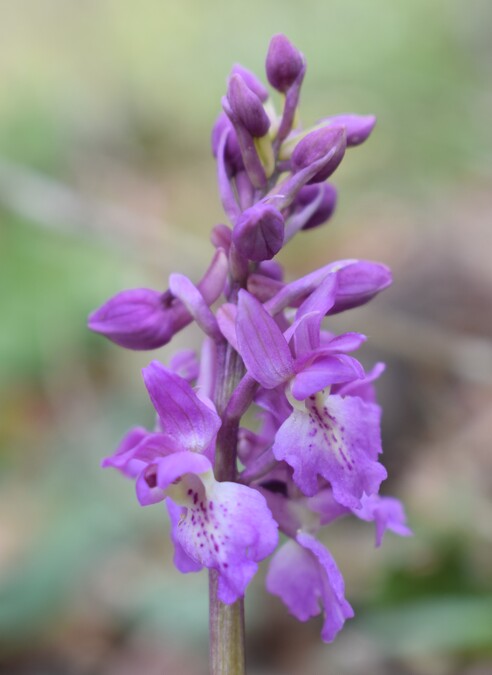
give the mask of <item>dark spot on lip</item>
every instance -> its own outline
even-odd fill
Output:
[[[145,480],[149,488],[152,489],[156,487],[157,485],[157,476],[155,471],[152,471],[152,472],[145,475]]]
[[[273,480],[268,480],[261,483],[260,482],[260,486],[269,491],[276,494],[280,494],[287,497],[287,484],[281,480],[271,479]]]

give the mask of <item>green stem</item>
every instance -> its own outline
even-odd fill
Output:
[[[242,598],[231,605],[226,605],[217,599],[218,574],[216,570],[210,570],[209,575],[210,619],[210,675],[245,675],[244,632],[244,606]]]
[[[209,619],[210,641],[210,675],[245,675],[244,630],[244,606],[242,598],[231,605],[223,604],[217,597],[218,581],[218,574],[216,570],[209,570]],[[235,481],[237,477],[237,434],[240,420],[223,416],[227,403],[244,374],[244,366],[240,357],[230,345],[224,342],[218,345],[217,364],[218,375],[215,396],[215,402],[218,412],[223,418],[223,423],[217,438],[214,470],[216,479],[220,481]]]

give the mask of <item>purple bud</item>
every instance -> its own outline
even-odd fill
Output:
[[[256,188],[266,188],[267,180],[266,172],[258,153],[255,143],[255,139],[252,134],[246,127],[243,122],[233,110],[227,97],[223,97],[222,102],[223,109],[233,126],[240,148],[242,160],[251,184]],[[236,218],[231,215],[231,219],[233,222]],[[229,213],[228,209],[225,210]]]
[[[261,137],[266,135],[270,126],[270,121],[268,116],[259,97],[250,89],[240,75],[235,74],[230,77],[227,95],[227,99],[233,113],[238,119],[249,133],[254,137]]]
[[[169,342],[175,332],[175,310],[171,304],[173,300],[171,294],[163,294],[151,289],[134,289],[123,291],[114,296],[89,316],[88,325],[91,330],[101,334],[120,346],[135,350],[145,350],[157,348]]]
[[[390,270],[386,265],[369,261],[356,261],[353,263],[345,266],[337,271],[337,290],[335,304],[327,314],[335,314],[365,304],[381,291],[391,285],[392,281],[392,275]]]
[[[321,122],[328,123],[330,127],[334,126],[339,127],[341,126],[345,128],[347,140],[347,147],[355,146],[360,144],[366,140],[372,131],[376,123],[376,117],[371,115],[341,114],[323,119]]]
[[[239,64],[235,64],[231,71],[231,76],[237,74],[242,78],[251,91],[255,93],[262,102],[265,102],[269,96],[269,92],[259,79],[251,71]]]
[[[302,188],[297,195],[294,204],[294,208],[304,209],[311,203],[319,198],[320,190],[322,191],[321,200],[315,211],[304,224],[302,228],[304,231],[319,226],[328,220],[332,215],[335,209],[337,200],[337,192],[335,187],[327,182],[321,185],[307,185]]]
[[[271,85],[280,92],[284,93],[293,85],[297,78],[304,68],[304,58],[301,52],[295,48],[285,35],[279,34],[272,37],[270,43],[266,60],[266,71],[267,77]]]
[[[211,139],[211,145],[213,156],[217,158],[221,136],[225,129],[229,129],[225,150],[225,159],[229,175],[234,175],[244,168],[243,160],[236,133],[229,119],[225,113],[221,112],[216,121],[212,130]]]
[[[284,238],[284,220],[280,212],[270,205],[260,202],[243,212],[236,224],[233,231],[233,241],[239,252],[250,260],[257,262],[271,259],[282,247]]]
[[[169,291],[162,293],[149,289],[133,289],[120,292],[91,314],[88,320],[88,328],[103,335],[120,346],[134,350],[148,350],[157,348],[167,344],[176,333],[192,321],[192,316],[183,303]],[[197,286],[205,304],[209,306],[214,303],[224,290],[228,271],[228,256],[222,248],[218,248],[213,257],[207,270]]]
[[[319,161],[323,160],[321,169],[306,183],[311,184],[321,182],[325,180],[333,173],[340,163],[344,155],[346,144],[346,137],[344,128],[340,127],[328,126],[311,132],[304,137],[297,145],[292,153],[291,162],[291,168],[294,174]]]

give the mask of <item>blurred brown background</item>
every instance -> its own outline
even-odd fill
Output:
[[[361,330],[371,336],[364,362],[384,359],[389,367],[378,388],[384,407],[385,460],[391,476],[385,491],[404,499],[416,537],[403,541],[389,534],[381,550],[374,550],[372,526],[345,521],[327,529],[325,539],[345,575],[348,597],[358,614],[331,647],[320,643],[318,620],[300,625],[263,588],[259,574],[246,600],[250,675],[484,675],[492,673],[492,302],[492,124],[492,6],[485,0],[312,0],[238,1],[6,0],[0,3],[0,520],[0,672],[10,675],[201,675],[207,668],[207,587],[205,574],[182,576],[174,569],[163,507],[139,508],[130,483],[99,468],[99,459],[112,451],[129,425],[152,423],[152,412],[138,371],[153,355],[127,353],[85,330],[86,314],[123,287],[164,287],[173,269],[197,279],[212,252],[207,233],[222,217],[208,141],[230,66],[237,60],[264,77],[263,64],[270,35],[284,31],[307,56],[308,71],[301,102],[304,124],[337,112],[376,113],[379,124],[367,144],[349,152],[333,181],[339,189],[339,210],[330,225],[295,239],[282,255],[291,277],[340,257],[365,257],[383,261],[394,269],[395,286],[369,306],[335,319],[333,329]],[[191,327],[157,356],[165,361],[176,347],[197,345],[198,335]]]

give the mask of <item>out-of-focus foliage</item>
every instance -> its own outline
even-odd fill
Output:
[[[181,577],[173,568],[163,508],[139,509],[129,482],[99,470],[100,458],[112,451],[129,424],[153,424],[139,372],[152,356],[127,353],[86,332],[86,314],[123,286],[164,286],[173,269],[198,277],[211,251],[207,238],[211,225],[222,221],[208,139],[231,63],[238,61],[262,75],[262,57],[271,34],[284,31],[305,53],[309,64],[301,110],[308,124],[321,114],[354,111],[378,114],[375,136],[353,155],[349,152],[334,181],[340,190],[339,210],[332,224],[294,242],[283,257],[299,273],[341,256],[378,258],[394,268],[396,286],[350,324],[334,323],[334,329],[365,329],[371,339],[366,362],[381,358],[390,364],[381,385],[387,462],[396,478],[388,490],[406,501],[416,538],[405,541],[388,538],[381,550],[373,551],[371,528],[345,522],[326,539],[342,570],[358,616],[332,647],[321,646],[317,621],[299,626],[273,598],[266,598],[259,577],[248,598],[248,629],[251,672],[356,675],[466,675],[492,671],[492,530],[490,437],[492,399],[490,226],[492,174],[491,6],[483,0],[415,0],[406,3],[381,0],[202,2],[28,0],[2,4],[0,31],[0,513],[0,672],[25,674],[202,673],[207,637],[207,589],[204,575]],[[176,346],[195,346],[196,334],[185,330]],[[165,361],[175,346],[157,354]]]

